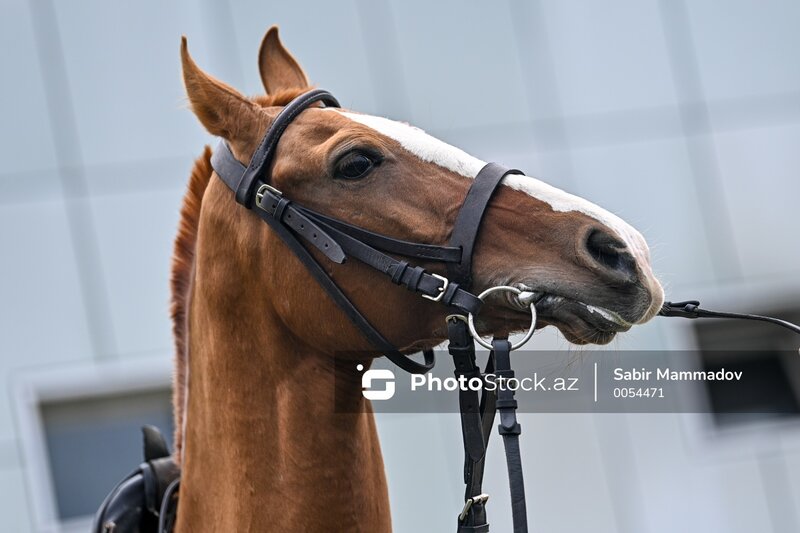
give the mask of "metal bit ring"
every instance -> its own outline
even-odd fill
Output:
[[[515,350],[521,347],[529,341],[534,333],[537,318],[537,314],[535,304],[531,302],[530,306],[531,316],[531,324],[525,336],[518,342],[511,345],[511,350]],[[478,344],[490,350],[492,349],[491,343],[482,338],[475,328],[474,315],[469,312],[467,321],[471,335]],[[501,291],[508,291],[520,296],[522,292],[520,289],[510,286],[496,286],[485,290],[477,296],[480,300],[484,301],[486,297],[493,293]]]

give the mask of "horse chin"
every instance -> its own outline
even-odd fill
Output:
[[[617,336],[618,331],[609,330],[596,327],[580,318],[574,317],[568,322],[563,323],[554,319],[548,319],[549,323],[559,329],[564,336],[570,343],[578,345],[594,344],[599,345],[604,345],[610,343]]]

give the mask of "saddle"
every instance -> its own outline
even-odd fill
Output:
[[[95,516],[91,533],[167,533],[173,529],[177,512],[177,492],[180,481],[180,469],[173,459],[167,445],[165,438],[155,426],[144,426],[142,430],[144,443],[144,462],[115,486],[103,502]]]

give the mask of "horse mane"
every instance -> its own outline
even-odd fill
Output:
[[[181,208],[177,234],[174,243],[170,277],[172,330],[175,344],[173,383],[174,444],[174,459],[180,464],[183,446],[183,430],[187,395],[188,359],[188,331],[187,324],[189,299],[193,272],[199,220],[203,197],[213,172],[210,161],[212,152],[210,147],[206,146],[202,155],[195,161]],[[311,88],[282,89],[273,95],[253,97],[253,101],[264,107],[286,105],[297,96]]]

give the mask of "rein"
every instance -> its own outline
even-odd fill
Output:
[[[676,303],[670,302],[665,302],[659,313],[660,316],[671,317],[680,317],[692,319],[703,318],[712,318],[735,319],[759,321],[767,322],[780,326],[796,333],[800,334],[800,326],[784,320],[772,317],[752,314],[746,314],[715,311],[699,308],[700,302],[696,300],[691,300]]]
[[[505,379],[514,378],[510,354],[530,339],[534,332],[537,318],[535,303],[531,304],[531,326],[522,341],[512,345],[507,338],[482,339],[475,329],[474,318],[480,312],[484,299],[494,292],[509,291],[519,295],[520,289],[507,286],[492,287],[477,295],[471,292],[473,251],[482,220],[495,190],[505,175],[522,173],[492,162],[484,166],[473,181],[459,211],[448,243],[444,246],[406,241],[379,234],[317,212],[292,201],[270,183],[270,168],[279,141],[288,126],[303,110],[316,103],[340,108],[338,101],[327,91],[319,89],[301,94],[284,107],[266,133],[247,166],[237,161],[225,140],[220,142],[211,159],[212,168],[234,193],[237,202],[261,218],[283,241],[372,345],[399,367],[411,373],[427,373],[435,364],[433,350],[422,350],[424,362],[419,362],[400,352],[355,306],[312,254],[309,247],[315,248],[331,261],[340,264],[352,257],[390,278],[393,283],[447,307],[448,350],[453,359],[456,377],[484,379],[489,372]],[[458,391],[465,461],[464,465],[465,503],[457,519],[457,533],[487,533],[489,529],[486,513],[487,495],[482,490],[486,450],[497,412],[499,416],[498,431],[503,439],[509,478],[514,533],[528,532],[524,484],[519,443],[521,427],[516,418],[517,403],[512,389],[490,390],[484,387],[481,392],[469,388]],[[172,461],[164,445],[149,446],[146,432],[146,462],[108,495],[95,518],[94,532],[171,531],[175,520],[180,474],[161,465]],[[697,300],[676,303],[666,302],[659,315],[689,318],[728,318],[767,321],[800,333],[800,326],[772,317],[711,311],[700,308]],[[120,517],[129,517],[128,523],[156,519],[157,528],[118,529]],[[411,264],[405,259],[443,263],[447,277]],[[491,350],[485,368],[482,372],[476,363],[475,342]]]

